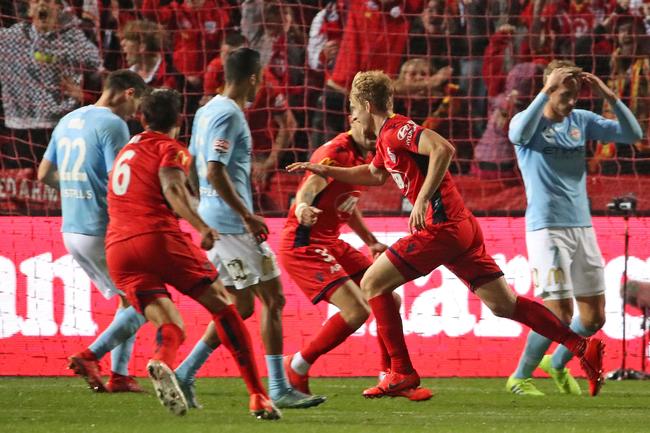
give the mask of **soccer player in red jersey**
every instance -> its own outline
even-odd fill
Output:
[[[202,220],[190,203],[190,192],[187,186],[187,177],[191,160],[188,150],[175,139],[179,130],[180,95],[171,89],[158,89],[143,98],[141,107],[146,131],[135,136],[119,153],[109,180],[108,207],[110,220],[106,238],[106,254],[110,275],[117,286],[124,288],[129,302],[157,327],[156,349],[153,358],[147,363],[147,370],[161,403],[177,416],[187,412],[187,403],[173,372],[176,353],[185,337],[182,318],[164,285],[169,285],[203,305],[211,314],[219,337],[234,357],[250,394],[250,413],[261,419],[278,419],[281,414],[268,397],[259,377],[248,332],[238,312],[229,300],[215,268],[200,249],[192,243],[190,235],[181,231],[177,215],[187,220],[201,234],[201,248],[209,250],[220,235]]]
[[[309,395],[308,370],[318,358],[341,344],[365,322],[369,315],[370,309],[359,287],[362,276],[371,264],[370,258],[339,238],[341,227],[347,223],[367,245],[374,257],[386,250],[386,245],[379,242],[364,223],[357,204],[364,187],[332,180],[309,173],[304,177],[296,195],[296,200],[290,211],[282,236],[279,253],[282,264],[306,296],[315,304],[324,300],[338,307],[340,311],[328,319],[315,337],[299,351],[293,355],[285,357],[285,369],[292,387]],[[353,120],[349,132],[340,134],[316,150],[311,158],[312,162],[331,166],[350,167],[370,163],[375,142],[366,137],[359,121]],[[430,390],[421,389],[400,394],[415,401],[431,398]],[[390,369],[390,358],[379,338],[382,355],[382,370]],[[396,293],[396,303],[401,302]]]
[[[362,279],[361,286],[376,317],[377,330],[391,357],[391,370],[378,385],[363,392],[367,395],[390,395],[405,389],[413,389],[419,385],[420,379],[411,362],[405,342],[401,318],[392,296],[393,290],[408,281],[429,273],[442,264],[458,276],[491,310],[496,316],[513,319],[531,328],[540,334],[562,344],[578,357],[591,385],[593,395],[597,394],[603,382],[602,368],[603,342],[596,338],[586,339],[576,334],[541,304],[515,294],[506,282],[502,272],[486,251],[481,230],[474,216],[466,208],[447,170],[455,149],[448,141],[433,131],[423,128],[407,118],[392,112],[393,91],[391,79],[381,71],[359,72],[354,78],[350,98],[352,108],[365,133],[377,137],[375,157],[371,163],[350,168],[308,163],[293,163],[288,170],[305,169],[342,182],[367,185],[382,185],[390,175],[413,206],[409,221],[410,234],[397,241],[372,264]]]

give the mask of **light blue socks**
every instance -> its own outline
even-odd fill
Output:
[[[137,331],[146,321],[145,317],[139,313],[131,306],[125,309],[118,309],[111,323],[88,348],[100,359],[111,350],[112,371],[127,376],[128,374],[128,365],[135,340],[135,335]]]
[[[570,360],[574,356],[564,345],[559,345],[556,349],[552,356],[551,363],[553,368],[558,369],[563,369]],[[590,330],[584,327],[581,320],[579,316],[575,316],[572,321],[570,327],[574,332],[581,336],[585,337],[589,337],[597,332],[597,330]]]
[[[273,400],[277,400],[290,389],[284,370],[283,363],[283,355],[265,355],[268,374],[268,387],[269,397]]]
[[[528,335],[524,351],[521,356],[518,366],[514,374],[514,377],[520,379],[530,378],[533,372],[537,367],[552,342],[551,340],[531,330]]]
[[[214,350],[214,349],[207,345],[203,340],[199,340],[191,352],[175,370],[176,375],[179,380],[185,383],[191,383],[194,379],[198,371],[207,360]]]

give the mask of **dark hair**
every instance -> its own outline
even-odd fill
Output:
[[[247,40],[241,33],[234,31],[230,31],[226,33],[224,38],[223,43],[228,45],[232,47],[241,47],[247,44]]]
[[[241,82],[249,78],[250,76],[259,74],[261,67],[260,53],[255,50],[245,47],[241,47],[231,52],[228,56],[225,67],[225,78],[227,82],[232,82],[236,83]]]
[[[167,132],[177,125],[180,114],[181,106],[181,99],[180,95],[176,90],[168,88],[158,88],[143,97],[140,106],[140,110],[143,116],[145,122],[149,129],[162,132]]]
[[[135,96],[140,97],[146,93],[147,86],[142,77],[135,72],[127,69],[123,69],[114,71],[109,74],[104,84],[104,90],[111,90],[119,92],[132,88],[135,90]]]

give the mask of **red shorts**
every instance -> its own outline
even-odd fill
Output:
[[[404,277],[409,281],[421,276],[428,274],[441,265],[445,266],[466,284],[473,291],[487,283],[501,277],[503,273],[492,257],[487,254],[481,229],[475,217],[471,216],[461,221],[433,226],[402,238],[389,247],[386,253],[388,258]]]
[[[218,277],[218,273],[203,251],[193,243],[189,234],[181,232],[176,233],[165,232],[163,233],[148,233],[109,245],[106,250],[107,263],[110,275],[116,286],[125,291],[129,303],[140,312],[155,298],[171,296],[164,285],[171,285],[183,294],[196,298]]]
[[[315,304],[324,299],[326,300],[343,284],[350,279],[359,284],[363,275],[372,262],[368,257],[342,240],[289,249],[280,249],[279,254],[280,260],[286,271],[310,300]]]

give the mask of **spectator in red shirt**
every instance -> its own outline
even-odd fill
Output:
[[[263,210],[285,210],[284,204],[273,203],[268,196],[271,177],[278,171],[283,152],[290,147],[297,127],[297,122],[289,106],[287,98],[283,88],[268,68],[264,70],[262,86],[252,106],[246,110],[247,119],[250,127],[253,141],[253,183],[256,205]]]
[[[384,0],[352,0],[350,5],[341,45],[331,77],[328,81],[328,85],[343,92],[347,92],[354,76],[358,71],[380,69],[389,75],[395,76],[398,72],[408,39],[410,23],[407,19],[406,14],[419,13],[422,9],[422,0],[404,0],[400,1]]]
[[[515,56],[515,41],[514,34],[516,29],[513,25],[505,24],[498,28],[496,32],[491,36],[483,58],[483,64],[482,68],[483,76],[487,89],[487,94],[488,98],[492,98],[503,92],[507,75],[514,65],[516,61]]]
[[[317,143],[329,140],[345,129],[347,108],[345,98],[354,76],[359,71],[376,69],[382,70],[394,78],[398,73],[409,37],[410,23],[406,15],[421,13],[423,0],[351,0],[348,4],[342,38],[332,70],[328,75],[323,93],[317,100],[318,111],[314,116],[312,142]]]
[[[208,65],[205,72],[203,82],[203,97],[199,105],[204,105],[210,99],[217,94],[221,93],[225,84],[224,69],[225,60],[230,52],[236,49],[246,45],[246,39],[238,32],[231,31],[226,34],[223,40],[220,48],[219,55],[212,59]]]
[[[327,80],[333,69],[336,58],[340,47],[343,31],[343,25],[342,16],[345,6],[342,0],[328,2],[323,10],[318,12],[311,23],[307,51],[308,65],[312,70],[324,73]]]
[[[164,25],[173,35],[173,60],[175,68],[182,74],[190,85],[195,88],[200,85],[203,72],[208,60],[216,54],[223,31],[229,23],[229,10],[227,2],[220,0],[185,0],[181,2],[173,1],[163,6],[161,0],[143,0],[142,9],[143,16]]]

